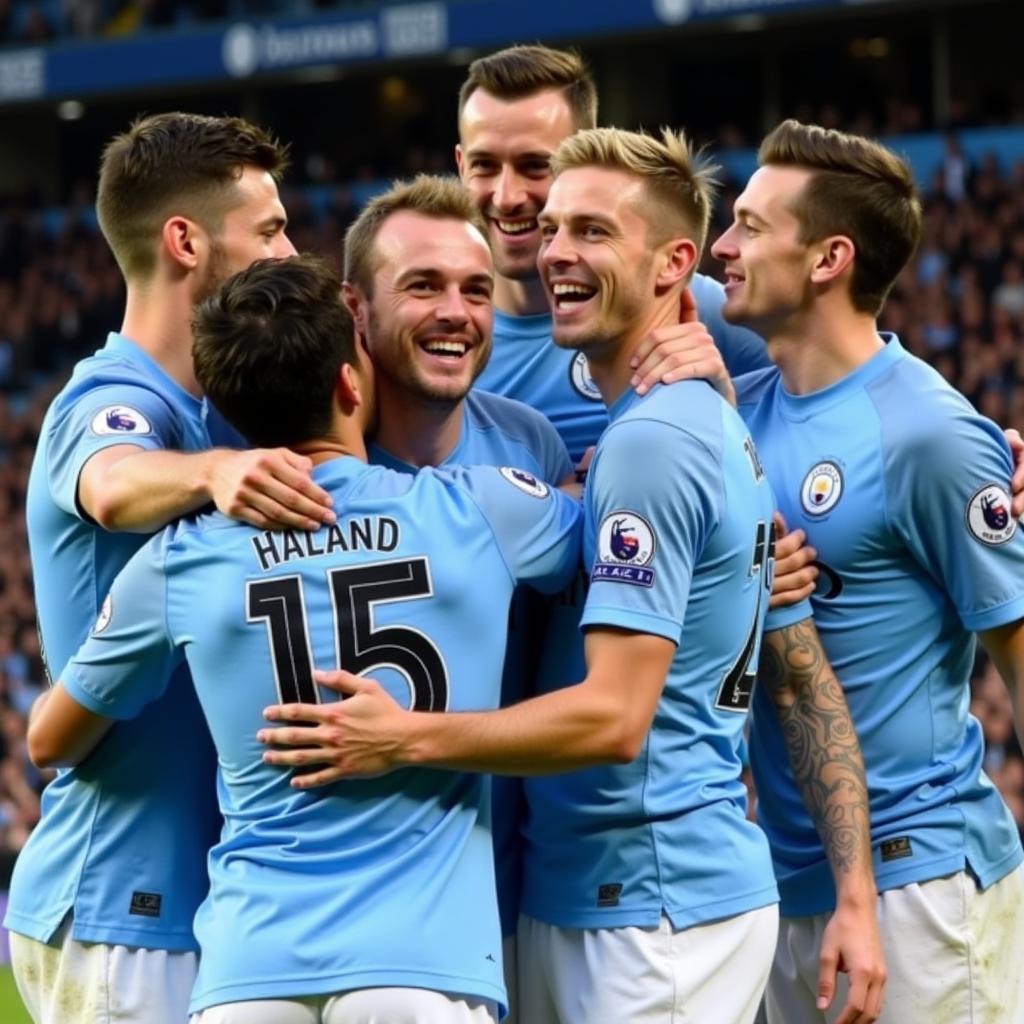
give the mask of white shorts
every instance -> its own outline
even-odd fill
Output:
[[[1019,867],[983,892],[967,872],[884,891],[879,895],[879,923],[888,969],[885,1003],[877,1024],[933,1024],[942,1020],[957,1024],[1024,1024],[1024,871]],[[767,1024],[821,1024],[834,1021],[846,1000],[845,978],[841,974],[832,1006],[824,1014],[815,1007],[820,943],[830,915],[781,919],[778,946],[765,1001]]]
[[[287,1000],[261,1000],[229,1003],[210,1007],[192,1017],[192,1024],[498,1024],[498,1008],[494,1001],[452,996],[430,990],[396,987],[360,989],[329,996]]]
[[[528,1024],[707,1024],[752,1024],[771,968],[778,923],[777,904],[729,918],[676,931],[664,916],[657,928],[568,929],[545,924],[524,916],[519,920],[519,1018]]]
[[[52,946],[16,933],[10,933],[12,968],[18,991],[35,1024],[187,1024],[188,1005],[197,969],[196,953],[81,942],[70,937],[68,924],[56,936]]]

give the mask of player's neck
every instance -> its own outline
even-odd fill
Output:
[[[378,392],[379,427],[373,442],[396,459],[417,468],[440,465],[451,455],[460,441],[463,415],[463,403],[459,400],[456,404],[433,402],[396,390],[379,375],[377,380]]]
[[[771,359],[779,366],[786,390],[795,395],[804,395],[820,391],[840,381],[876,355],[884,345],[877,332],[877,323],[872,315],[857,312],[848,308],[828,311],[818,308],[798,317],[768,335],[768,349]]]
[[[348,456],[356,458],[363,462],[367,462],[367,453],[364,439],[356,427],[351,430],[346,428],[339,434],[290,445],[291,449],[298,454],[306,456],[316,465],[338,458]]]
[[[679,295],[671,292],[651,303],[635,321],[627,334],[617,338],[612,338],[588,347],[586,351],[590,373],[601,394],[605,405],[610,408],[630,387],[634,369],[629,362],[640,343],[658,328],[678,322]]]
[[[192,359],[192,337],[190,323],[192,307],[189,297],[180,290],[145,289],[129,286],[121,333],[142,348],[175,382],[192,395],[201,396],[201,389],[195,377]]]
[[[523,316],[544,314],[549,312],[548,299],[539,275],[517,281],[497,274],[495,278],[494,301],[496,309],[509,316]]]

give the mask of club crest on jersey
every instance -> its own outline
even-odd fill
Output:
[[[823,515],[831,510],[840,500],[843,489],[843,479],[841,471],[834,462],[824,461],[815,465],[805,476],[801,489],[801,503],[804,511],[813,516]]]
[[[122,433],[129,434],[147,434],[151,432],[151,428],[146,418],[139,412],[133,408],[126,406],[109,406],[96,413],[91,422],[91,429],[94,434],[101,435],[109,435]]]
[[[500,467],[499,472],[507,481],[530,496],[538,498],[546,498],[549,492],[549,488],[547,484],[539,480],[532,474],[524,470],[512,467]]]
[[[570,378],[573,388],[585,398],[595,401],[602,401],[602,396],[590,373],[587,359],[583,352],[577,352],[570,364]]]
[[[598,557],[591,576],[592,580],[620,582],[638,586],[650,587],[654,582],[655,571],[648,567],[654,556],[656,544],[653,528],[641,515],[625,510],[619,510],[605,517],[600,527],[598,535]]]
[[[1003,488],[995,484],[989,484],[977,491],[971,498],[966,510],[966,523],[971,534],[982,543],[995,546],[1008,542],[1015,534],[1017,527],[1017,520],[1012,517],[1010,497]]]
[[[92,632],[95,635],[103,632],[109,626],[112,616],[112,599],[110,594],[108,593],[102,605]]]

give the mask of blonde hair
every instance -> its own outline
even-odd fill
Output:
[[[706,238],[717,184],[714,176],[718,168],[695,153],[684,133],[664,127],[658,139],[646,133],[612,128],[596,128],[576,133],[561,142],[552,159],[552,169],[555,177],[569,169],[593,166],[622,171],[642,180],[654,209],[647,213],[651,234],[660,242],[683,233],[687,234],[702,252]]]
[[[478,230],[489,246],[487,225],[478,209],[459,179],[455,177],[420,174],[412,182],[396,181],[389,190],[370,200],[346,232],[344,244],[345,253],[344,274],[346,281],[358,286],[368,297],[372,296],[373,276],[377,266],[374,248],[376,238],[383,224],[391,215],[403,211],[410,211],[435,219],[449,219],[467,222]]]

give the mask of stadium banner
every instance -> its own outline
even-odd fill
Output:
[[[0,105],[49,98],[71,98],[181,84],[235,80],[327,65],[352,64],[440,54],[448,50],[495,48],[518,41],[579,39],[656,29],[705,20],[786,13],[880,2],[884,0],[641,0],[635,3],[595,3],[591,0],[526,0],[513,4],[488,0],[427,1],[359,11],[237,21],[214,28],[193,27],[147,32],[134,37],[73,42],[0,52]]]

